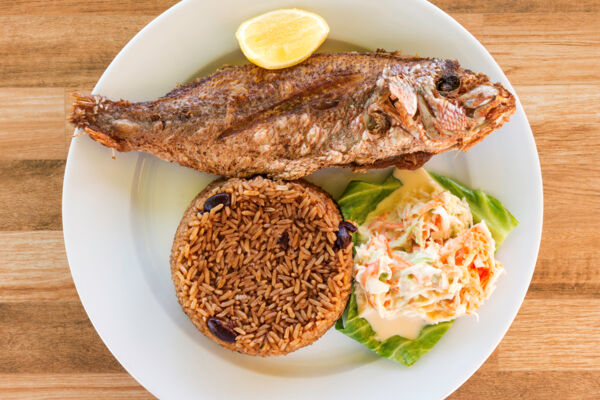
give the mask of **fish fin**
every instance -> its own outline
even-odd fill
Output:
[[[98,142],[107,147],[113,148],[121,152],[127,152],[131,150],[130,146],[124,142],[115,140],[115,139],[101,132],[96,131],[88,127],[85,127],[84,130],[93,140]]]

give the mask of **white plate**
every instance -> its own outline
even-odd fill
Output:
[[[456,178],[470,186],[484,189],[501,200],[521,223],[498,251],[498,258],[504,262],[508,273],[501,278],[496,292],[481,310],[479,318],[460,318],[434,349],[409,369],[378,357],[334,329],[313,345],[283,358],[255,358],[230,352],[215,345],[194,328],[177,303],[170,275],[168,257],[174,232],[189,201],[212,177],[138,153],[119,154],[113,162],[110,150],[83,136],[72,141],[65,174],[63,201],[63,228],[70,268],[82,302],[92,322],[105,344],[130,374],[155,395],[164,399],[209,398],[277,399],[281,397],[343,399],[382,395],[398,398],[440,398],[451,393],[473,373],[493,351],[512,322],[526,293],[536,262],[542,223],[542,182],[534,139],[520,103],[510,122],[466,154],[435,156],[428,167]],[[143,100],[156,98],[192,76],[203,67],[237,49],[234,32],[240,22],[259,13],[284,6],[304,7],[323,16],[331,26],[331,37],[368,48],[402,49],[405,53],[458,59],[463,66],[482,72],[512,88],[493,58],[463,27],[439,9],[423,1],[306,0],[246,2],[242,0],[205,0],[181,2],[150,23],[121,51],[102,76],[94,91],[115,98]],[[338,193],[348,180],[350,172],[337,170],[321,172],[311,178]]]

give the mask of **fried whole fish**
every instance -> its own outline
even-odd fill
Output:
[[[253,65],[225,67],[207,77],[177,88],[158,100],[144,102],[113,101],[98,95],[75,95],[71,122],[101,144],[122,151],[138,150],[197,170],[229,177],[245,177],[261,174],[276,178],[297,179],[322,168],[336,166],[363,170],[393,165],[403,168],[420,168],[431,156],[453,149],[467,150],[503,124],[515,110],[515,98],[500,83],[490,83],[488,76],[461,68],[456,60],[408,57],[378,50],[372,53],[327,53],[314,55],[299,65],[281,70],[266,70]]]

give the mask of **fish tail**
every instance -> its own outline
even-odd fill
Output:
[[[86,95],[78,93],[73,93],[74,101],[71,114],[67,120],[78,128],[84,128],[90,126],[95,119],[98,112],[98,106],[102,100],[101,96],[91,95]]]
[[[102,96],[96,95],[86,95],[78,93],[73,93],[74,101],[71,114],[67,120],[78,128],[75,133],[75,137],[84,134],[89,135],[92,139],[106,146],[121,151],[129,151],[130,147],[126,142],[117,138],[110,134],[111,129],[107,129],[106,124],[102,123],[102,116],[108,112],[109,108],[120,107],[124,101],[118,102],[114,102]]]

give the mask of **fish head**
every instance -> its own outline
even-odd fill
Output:
[[[461,135],[457,143],[462,150],[466,150],[504,123],[515,110],[515,97],[499,83],[492,83],[486,75],[462,68],[457,61],[436,59],[413,59],[415,61],[393,64],[385,68],[377,82],[379,90],[377,98],[368,108],[365,126],[372,132],[382,132],[396,126],[410,133],[416,138],[441,141],[447,139],[457,140],[456,135]]]

